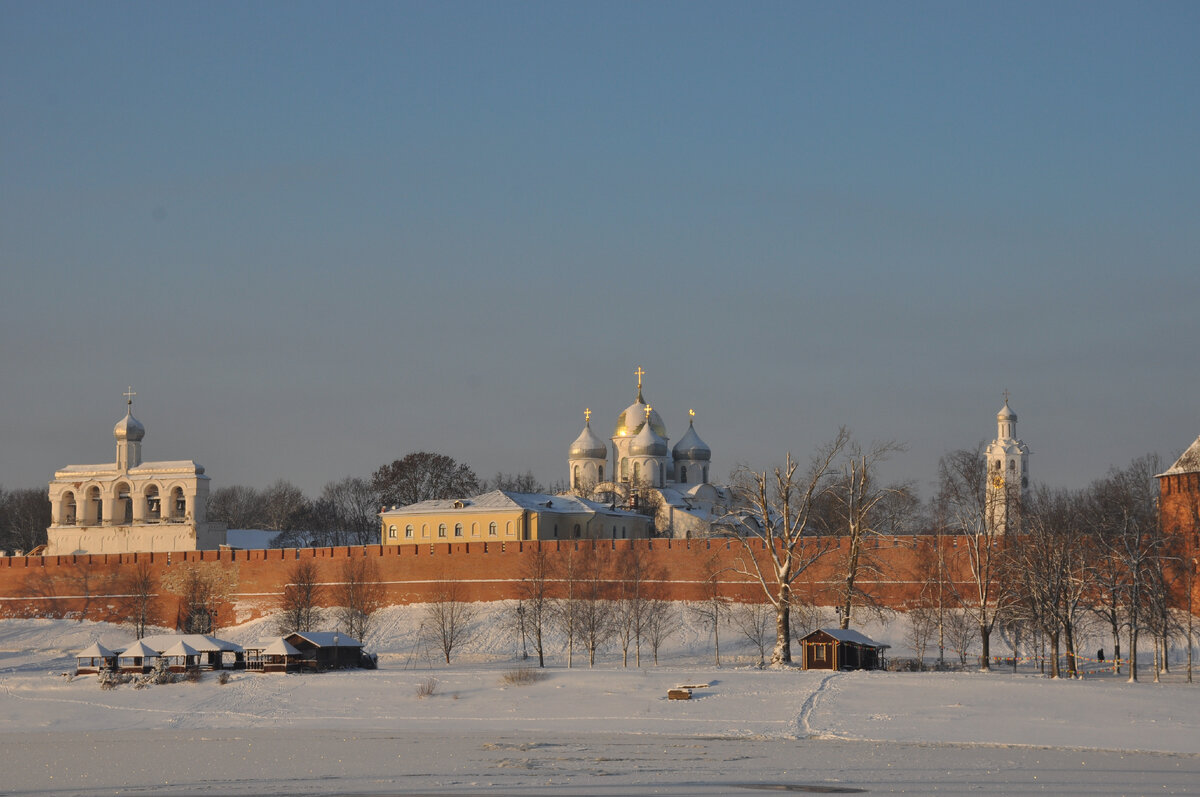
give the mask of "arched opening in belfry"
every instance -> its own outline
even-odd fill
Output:
[[[168,509],[170,519],[183,519],[186,514],[186,499],[184,495],[182,487],[177,486],[171,490]]]
[[[85,524],[98,524],[102,521],[103,513],[103,506],[99,487],[92,486],[87,492],[87,496],[85,500],[84,521]]]
[[[133,515],[133,506],[131,496],[131,489],[128,483],[122,482],[117,484],[115,491],[115,498],[116,504],[114,505],[113,520],[118,523],[128,525],[132,523]]]
[[[75,525],[76,521],[76,502],[73,491],[66,491],[62,496],[60,502],[60,525]]]
[[[686,485],[687,481],[687,466],[680,466],[680,482]]]
[[[161,519],[161,499],[158,487],[155,485],[149,485],[145,491],[145,518],[150,521],[157,521]]]

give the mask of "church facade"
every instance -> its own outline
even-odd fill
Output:
[[[70,465],[57,471],[49,485],[51,516],[46,555],[99,553],[158,552],[215,549],[225,542],[225,526],[207,522],[206,515],[210,481],[203,468],[192,461],[142,461],[142,443],[146,429],[132,414],[132,390],[127,395],[127,415],[115,424],[116,462],[93,465]]]
[[[585,426],[568,449],[569,486],[575,494],[644,512],[654,517],[656,534],[680,538],[703,537],[716,533],[729,522],[729,489],[711,482],[712,451],[695,430],[695,412],[689,409],[689,427],[672,447],[662,415],[645,401],[643,390],[644,370],[640,367],[634,372],[637,377],[636,400],[618,414],[612,433],[606,441],[591,428],[591,409],[585,409]]]

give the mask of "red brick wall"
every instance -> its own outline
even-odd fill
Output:
[[[222,610],[221,624],[243,622],[275,610],[295,560],[313,559],[323,584],[341,581],[341,568],[346,558],[365,557],[374,562],[388,604],[427,602],[449,581],[459,582],[461,599],[483,601],[519,598],[519,586],[531,555],[540,546],[558,560],[570,556],[572,550],[613,558],[636,547],[645,558],[649,575],[664,599],[697,600],[705,596],[708,577],[715,572],[721,593],[737,601],[762,601],[762,589],[754,579],[738,572],[748,568],[752,553],[770,574],[769,556],[760,542],[750,542],[748,549],[738,540],[650,540],[458,543],[428,545],[171,553],[0,558],[0,617],[73,616],[99,620],[117,620],[128,598],[124,580],[143,562],[149,566],[159,586],[154,610],[158,623],[173,625],[179,613],[179,597],[162,583],[179,577],[180,568],[202,563],[216,563],[234,585]],[[867,553],[878,561],[880,575],[860,580],[860,585],[886,605],[899,607],[919,601],[933,555],[934,537],[900,537],[869,541]],[[838,539],[813,542],[830,548],[827,553],[796,581],[796,591],[804,601],[831,606],[845,548]],[[948,573],[963,583],[966,546],[954,538],[943,537]],[[324,590],[325,602],[332,600],[331,590]]]
[[[1190,581],[1193,613],[1200,609],[1200,576],[1198,572],[1200,556],[1200,472],[1160,476],[1160,522],[1170,544],[1168,571],[1177,592],[1178,606],[1186,607],[1186,589]]]

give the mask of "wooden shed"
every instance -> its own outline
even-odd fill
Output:
[[[859,632],[848,629],[821,629],[809,633],[800,640],[803,651],[803,669],[828,669],[832,670],[877,669],[883,667],[883,651],[889,646],[874,641]]]
[[[252,671],[285,673],[299,669],[303,656],[299,650],[281,637],[276,637],[259,640],[255,643],[245,646],[247,669]]]
[[[303,668],[311,670],[320,670],[361,667],[362,643],[340,632],[307,632],[294,632],[285,637],[285,641],[299,651]]]

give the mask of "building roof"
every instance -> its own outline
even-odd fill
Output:
[[[581,458],[606,459],[608,453],[607,444],[590,429],[590,423],[587,423],[578,437],[570,446],[568,456],[571,459]]]
[[[344,633],[338,632],[312,631],[294,632],[284,639],[299,637],[318,647],[342,647],[361,648],[364,644]]]
[[[300,651],[281,637],[271,641],[261,648],[261,653],[265,655],[276,655],[295,656],[300,655]],[[262,640],[262,642],[268,642],[268,640]]]
[[[115,652],[109,649],[98,642],[94,642],[93,644],[76,654],[76,658],[111,658],[117,655]]]
[[[240,652],[244,649],[235,643],[207,635],[193,634],[163,634],[144,637],[142,642],[160,653],[175,645],[178,641],[182,641],[199,653],[230,652]]]
[[[150,477],[158,475],[176,475],[203,476],[205,469],[190,459],[176,461],[159,461],[143,462],[127,471],[130,476],[139,476]],[[126,473],[118,469],[115,463],[69,465],[55,471],[55,480],[67,480],[84,476],[106,477]]]
[[[1187,473],[1195,473],[1200,472],[1200,436],[1196,441],[1188,448],[1170,468],[1161,475],[1175,475]]]
[[[383,515],[421,514],[505,510],[527,510],[540,512],[577,513],[602,513],[608,515],[632,515],[637,514],[621,510],[612,510],[606,505],[586,500],[570,494],[556,495],[537,493],[520,493],[512,491],[496,490],[469,498],[449,499],[436,499],[384,510]]]
[[[861,633],[852,629],[830,629],[826,628],[818,631],[814,631],[804,637],[806,639],[818,633],[822,633],[832,637],[839,642],[855,644],[878,648],[891,647],[888,645],[875,642]]]
[[[694,424],[690,422],[687,432],[676,444],[673,449],[673,457],[677,460],[711,460],[711,450],[695,431]]]
[[[192,657],[197,656],[201,653],[181,639],[172,646],[161,653],[161,657]]]
[[[158,657],[159,653],[145,643],[145,640],[139,640],[118,655],[121,658],[149,658]]]

